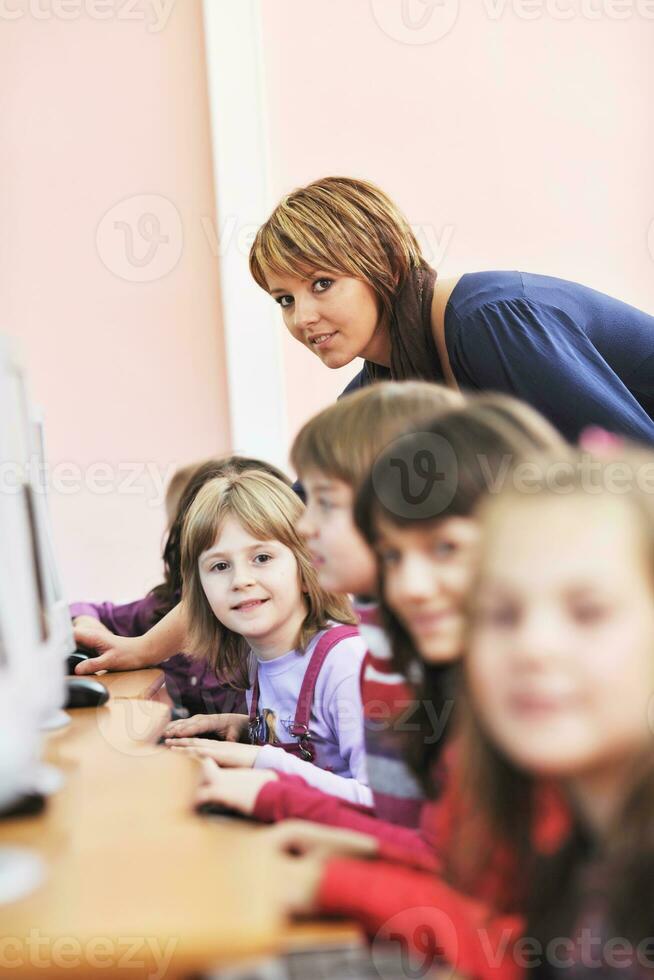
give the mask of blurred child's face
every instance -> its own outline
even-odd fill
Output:
[[[377,549],[383,577],[385,600],[407,631],[420,656],[428,663],[442,663],[451,661],[461,656],[465,603],[473,571],[478,539],[476,523],[471,518],[452,517],[422,525],[396,526],[387,521],[379,520]]]
[[[555,776],[582,776],[621,761],[652,736],[648,726],[648,703],[654,687],[654,598],[642,540],[643,529],[624,501],[616,497],[577,496],[545,500],[525,499],[494,512],[484,530],[484,549],[479,590],[475,594],[468,671],[475,710],[491,737],[515,764],[530,771]]]
[[[282,310],[284,322],[291,335],[318,357],[328,368],[341,368],[359,356],[386,364],[390,356],[390,344],[387,331],[380,320],[379,305],[375,292],[369,284],[353,277],[324,270],[318,270],[308,279],[269,272],[266,278],[269,291]]]
[[[202,553],[199,559],[199,570],[202,585],[214,615],[227,628],[243,636],[256,652],[265,652],[272,646],[276,654],[292,649],[299,629],[306,614],[306,607],[299,579],[298,565],[292,550],[277,540],[257,541],[234,517],[227,517],[218,537],[210,549]]]
[[[353,517],[354,493],[351,487],[341,480],[326,476],[315,470],[303,475],[302,481],[307,495],[307,506],[296,529],[306,540],[321,586],[329,591],[362,595],[374,595],[377,585],[377,571],[374,553],[356,527]]]

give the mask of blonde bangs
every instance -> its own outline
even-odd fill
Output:
[[[255,280],[264,290],[268,290],[266,274],[272,272],[281,276],[287,275],[300,278],[309,278],[317,270],[351,275],[356,278],[367,279],[368,271],[364,262],[360,261],[344,233],[344,228],[334,221],[330,214],[319,208],[308,207],[300,201],[292,208],[286,198],[278,207],[267,223],[258,232],[252,247],[250,258],[250,269]]]
[[[257,233],[250,252],[250,269],[254,279],[264,290],[268,291],[266,276],[269,272],[306,278],[318,269],[351,276],[365,281],[375,290],[385,308],[389,309],[393,295],[412,269],[423,262],[420,247],[408,223],[399,210],[383,192],[368,182],[345,178],[329,177],[296,190],[283,199]]]
[[[302,505],[296,494],[278,479],[263,472],[248,472],[236,478],[218,478],[207,483],[199,493],[187,517],[184,532],[184,547],[188,560],[196,562],[204,551],[211,547],[220,534],[226,519],[233,516],[250,535],[260,540],[278,540],[287,546],[296,548],[298,539],[293,524],[299,519]]]

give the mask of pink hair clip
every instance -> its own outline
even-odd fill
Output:
[[[588,426],[581,432],[578,442],[580,448],[600,455],[621,449],[624,444],[624,440],[618,435],[598,426]]]

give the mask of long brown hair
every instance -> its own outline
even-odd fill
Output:
[[[290,486],[290,481],[281,470],[265,461],[246,456],[230,455],[222,458],[213,458],[181,468],[173,476],[166,495],[167,505],[176,499],[173,515],[163,549],[164,581],[152,589],[150,593],[158,602],[152,620],[152,625],[158,622],[180,602],[182,588],[181,559],[181,536],[184,519],[198,493],[206,483],[213,479],[235,475],[252,470],[259,470],[270,474]]]
[[[601,856],[585,827],[573,817],[568,837],[553,855],[543,854],[534,839],[544,782],[514,765],[485,732],[473,703],[465,698],[460,716],[460,763],[455,775],[456,795],[467,818],[459,821],[449,857],[449,875],[459,887],[470,889],[480,874],[492,864],[492,851],[512,852],[515,864],[530,883],[527,899],[528,935],[546,944],[549,938],[568,935],[584,896],[583,866],[594,857],[599,861],[599,873],[593,882],[594,900],[600,903],[607,927],[635,943],[652,936],[654,913],[654,745],[635,755],[629,774],[629,791],[603,843]],[[629,447],[597,457],[571,451],[565,473],[558,475],[555,486],[549,478],[551,458],[544,456],[537,462],[541,475],[530,481],[529,499],[560,497],[564,503],[572,494],[588,493],[586,461],[593,462],[593,500],[600,492],[609,493],[611,469],[617,462],[632,481],[629,490],[620,489],[620,502],[633,510],[642,529],[643,548],[648,551],[651,585],[654,593],[654,497],[642,487],[637,474],[654,472],[654,454]],[[511,509],[520,495],[510,488],[496,498],[486,497],[477,510],[482,529],[497,520],[510,521]],[[469,643],[474,644],[475,588],[470,599],[472,618]],[[482,562],[476,585],[484,581],[483,545]],[[500,890],[497,903],[501,906],[504,896]]]
[[[397,439],[382,453],[358,493],[355,508],[355,520],[366,540],[375,548],[379,519],[400,527],[415,525],[426,526],[453,516],[469,517],[492,479],[499,479],[510,463],[545,450],[565,452],[566,443],[553,427],[534,409],[507,395],[470,396],[465,406],[444,412],[428,424]],[[428,796],[435,796],[440,789],[434,782],[434,764],[443,742],[434,742],[433,723],[427,705],[431,707],[439,718],[448,716],[456,693],[458,665],[436,666],[422,663],[408,632],[384,599],[384,579],[380,568],[379,592],[382,597],[382,616],[391,641],[395,668],[417,685],[418,710],[413,719],[413,731],[406,741],[407,758],[418,780]],[[436,466],[444,466],[443,479],[434,478],[426,493],[418,494],[419,504],[411,503],[402,474],[412,476],[425,453]]]
[[[303,510],[303,503],[288,485],[268,473],[251,471],[242,474],[219,478],[205,484],[196,497],[184,520],[182,539],[183,600],[187,608],[189,626],[189,644],[194,656],[206,657],[224,682],[245,690],[249,685],[249,648],[244,638],[225,627],[214,615],[203,589],[198,566],[199,557],[216,541],[226,517],[233,516],[252,536],[262,540],[277,540],[293,551],[298,567],[298,585],[305,593],[306,613],[296,645],[304,650],[312,636],[333,620],[343,623],[355,623],[348,598],[324,591],[320,586],[306,545],[295,529]]]

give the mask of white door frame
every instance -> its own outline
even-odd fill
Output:
[[[217,219],[214,240],[217,244],[226,350],[232,444],[233,451],[258,456],[286,469],[288,462],[287,417],[280,324],[271,301],[251,279],[246,258],[254,231],[269,214],[267,115],[264,87],[260,0],[203,0],[205,37]]]

